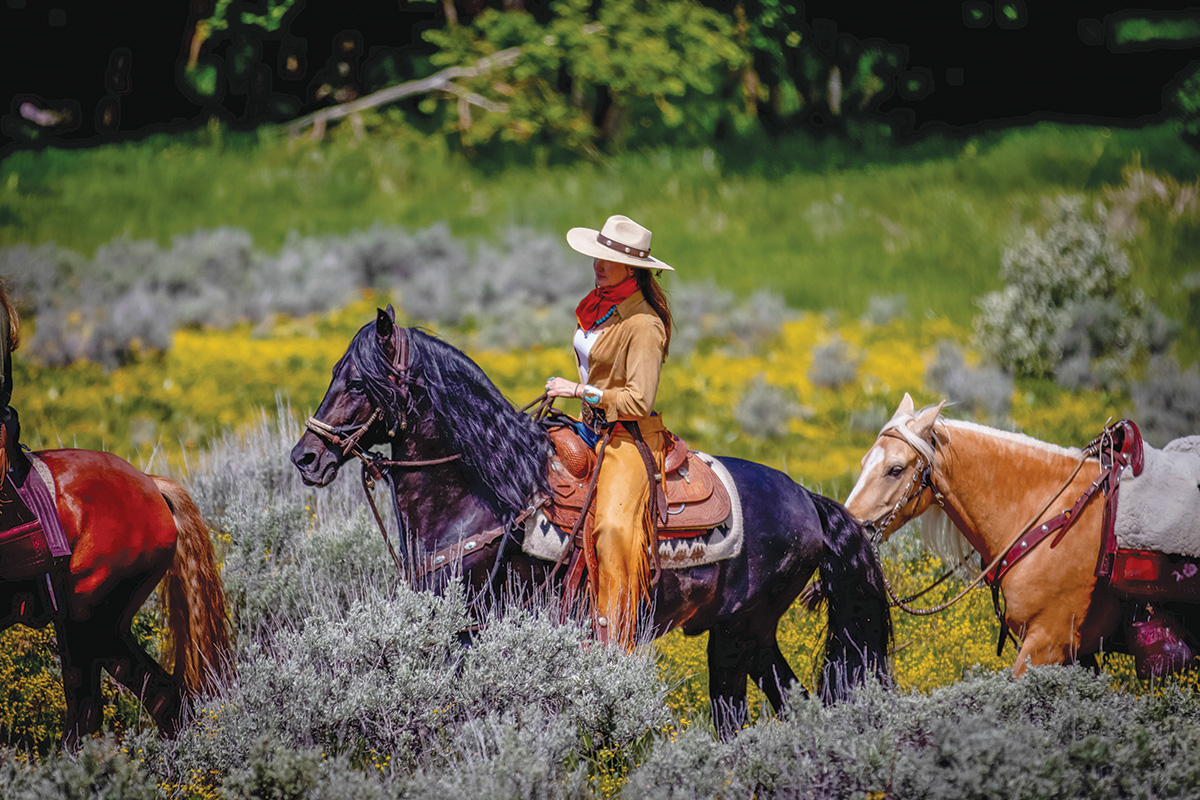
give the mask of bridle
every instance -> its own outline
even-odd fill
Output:
[[[876,518],[862,523],[863,527],[870,532],[872,541],[877,546],[881,543],[883,535],[888,531],[898,513],[904,508],[918,499],[925,490],[932,491],[935,502],[944,509],[944,495],[932,484],[932,462],[927,460],[923,454],[901,435],[889,433],[883,433],[880,438],[886,437],[898,439],[917,451],[917,463],[910,477],[903,496],[888,511]]]
[[[861,523],[869,532],[877,553],[883,535],[889,528],[899,511],[918,499],[925,490],[932,491],[934,500],[941,508],[945,509],[945,496],[932,483],[932,460],[927,461],[923,453],[902,435],[886,432],[880,435],[900,440],[917,451],[917,464],[910,478],[904,495],[889,511],[874,520]],[[907,597],[898,597],[884,571],[881,566],[880,573],[892,605],[912,615],[926,616],[941,612],[967,595],[986,576],[986,570],[951,599],[930,608],[916,608],[908,604],[924,595],[949,578],[954,573],[953,569],[949,570],[925,589]],[[933,444],[936,448],[936,439]]]
[[[930,608],[915,608],[907,604],[926,593],[947,579],[954,571],[949,571],[927,588],[906,598],[897,597],[885,573],[881,571],[884,583],[893,605],[913,615],[926,616],[942,611],[959,601],[980,583],[987,581],[993,589],[993,602],[1001,627],[998,654],[1004,643],[1008,628],[999,604],[1000,574],[995,572],[996,568],[1010,566],[1006,556],[1022,539],[1075,478],[1087,457],[1098,453],[1109,429],[1106,425],[1105,433],[1082,450],[1078,461],[1070,476],[1037,513],[1024,525],[1006,547],[1001,548],[991,563],[983,567],[980,573],[953,598]],[[864,527],[872,530],[872,540],[876,546],[898,512],[918,497],[927,488],[931,490],[937,503],[944,509],[944,497],[932,483],[930,466],[918,449],[918,465],[910,478],[908,490],[903,498],[880,519],[863,523]],[[1041,526],[1043,533],[1059,531],[1056,542],[1062,537],[1100,485],[1098,480],[1076,503],[1075,508],[1062,514],[1057,520],[1065,518],[1056,528],[1050,528],[1051,523]],[[1038,539],[1023,543],[1023,555],[1042,539]],[[913,444],[900,435],[886,434],[903,441],[912,448]]]
[[[369,468],[376,465],[375,458],[379,454],[373,454],[370,458],[358,442],[376,422],[384,416],[383,411],[375,406],[367,420],[356,428],[351,424],[339,426],[332,426],[312,416],[305,421],[305,427],[334,448],[340,449],[342,457],[355,456],[364,462],[365,466]],[[345,432],[354,427],[350,434]]]
[[[363,461],[362,474],[363,489],[385,543],[395,564],[402,575],[408,576],[409,572],[405,547],[398,554],[393,546],[371,492],[377,480],[386,479],[391,487],[397,523],[401,540],[405,538],[404,531],[405,527],[396,496],[392,468],[419,468],[443,464],[458,460],[463,456],[459,453],[432,459],[398,460],[386,459],[379,453],[370,453],[361,446],[361,440],[374,425],[387,415],[382,408],[374,405],[368,418],[357,426],[353,423],[337,426],[330,425],[312,416],[305,421],[305,428],[320,439],[340,451],[343,458],[354,456]],[[405,379],[410,367],[408,341],[401,328],[396,328],[398,341],[393,358],[389,364],[388,379],[397,386],[402,396],[407,396]],[[403,410],[398,408],[396,425],[387,432],[390,439],[395,436],[395,427],[405,431],[409,425]]]
[[[367,419],[355,427],[354,423],[337,426],[330,425],[312,416],[305,421],[305,427],[319,438],[340,451],[344,459],[353,456],[362,460],[364,470],[372,481],[382,479],[385,467],[421,467],[441,464],[460,459],[461,453],[433,459],[405,460],[390,460],[377,453],[368,453],[359,442],[375,424],[386,416],[384,410],[375,405]],[[394,355],[388,366],[388,379],[400,389],[402,395],[406,395],[406,376],[410,367],[408,341],[401,328],[397,328],[398,340]],[[395,436],[395,429],[407,430],[408,422],[403,410],[397,410],[397,424],[387,431],[389,439]]]

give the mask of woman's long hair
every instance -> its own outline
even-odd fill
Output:
[[[645,299],[662,321],[666,332],[666,338],[663,355],[665,359],[669,351],[672,327],[672,317],[667,297],[656,279],[652,270],[644,268],[633,268],[637,286]]]
[[[14,351],[18,349],[20,342],[20,324],[19,315],[15,303],[11,302],[9,298],[6,282],[0,279],[0,300],[7,315],[9,327],[9,347],[10,351]]]

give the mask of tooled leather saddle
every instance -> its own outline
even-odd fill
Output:
[[[690,450],[684,440],[667,432],[668,446],[664,467],[664,487],[667,506],[666,522],[658,527],[659,539],[700,536],[728,520],[732,505],[728,491],[710,467]],[[596,454],[570,427],[551,427],[548,432],[555,449],[549,463],[548,474],[552,492],[544,511],[551,523],[562,530],[573,530],[583,509],[596,461]],[[586,537],[593,527],[594,506],[589,508],[583,531]]]

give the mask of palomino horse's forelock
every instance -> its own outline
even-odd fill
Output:
[[[880,431],[880,437],[893,430],[918,452],[928,463],[932,463],[934,455],[934,447],[932,442],[922,439],[910,428],[909,423],[916,420],[927,408],[910,414],[899,414],[887,423]],[[942,424],[943,418],[939,415],[937,422]]]

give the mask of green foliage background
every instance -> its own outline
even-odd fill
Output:
[[[913,318],[930,311],[966,325],[975,316],[974,298],[998,286],[1000,254],[1025,223],[1039,219],[1042,197],[1065,192],[1100,200],[1130,166],[1188,181],[1200,172],[1200,155],[1184,146],[1169,125],[1138,130],[1040,125],[961,138],[928,140],[869,152],[850,142],[798,136],[721,148],[649,150],[595,162],[488,169],[451,156],[444,145],[377,116],[360,142],[348,129],[326,143],[284,138],[283,134],[232,134],[216,124],[196,133],[86,149],[15,152],[0,164],[0,245],[52,241],[90,256],[96,247],[118,236],[168,243],[171,236],[230,224],[251,231],[257,247],[276,249],[291,235],[322,235],[385,225],[419,228],[444,220],[458,237],[496,237],[515,225],[557,233],[579,224],[598,226],[617,209],[652,228],[664,260],[682,265],[680,280],[712,279],[742,295],[764,288],[779,292],[793,308],[862,314],[872,293],[907,292]],[[1148,209],[1147,232],[1132,244],[1134,280],[1172,316],[1183,318],[1191,301],[1175,289],[1180,278],[1193,268],[1196,226],[1170,220],[1170,208]]]

